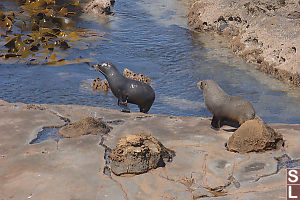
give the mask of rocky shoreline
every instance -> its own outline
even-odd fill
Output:
[[[232,0],[218,0],[214,1],[204,0],[197,0],[191,3],[188,18],[189,25],[193,30],[201,32],[209,32],[224,36],[228,40],[230,41],[229,46],[235,54],[239,55],[247,61],[256,65],[256,68],[278,79],[296,86],[300,86],[300,11],[300,2],[297,0],[278,0],[274,1],[268,0],[257,0],[253,1],[245,0],[238,1]]]
[[[244,143],[253,143],[263,147],[259,149],[237,151],[235,147],[241,144],[240,140],[236,140],[234,127],[225,125],[218,132],[210,127],[211,119],[200,117],[188,117],[138,113],[126,113],[115,110],[87,106],[9,103],[0,99],[0,200],[38,199],[78,199],[82,200],[99,199],[123,200],[136,199],[243,199],[286,199],[286,167],[300,167],[300,124],[268,124],[281,136],[269,138],[281,141],[275,148],[268,148],[275,145],[261,140],[253,134],[261,130],[261,135],[266,135],[268,127],[258,126],[247,132],[248,140]],[[200,31],[209,31],[224,35],[237,42],[231,44],[234,51],[249,61],[258,63],[263,69],[270,70],[281,78],[299,86],[299,66],[292,69],[287,67],[290,63],[297,62],[296,58],[299,53],[298,32],[288,40],[296,43],[284,43],[278,53],[278,65],[269,64],[266,52],[275,48],[273,37],[267,42],[259,36],[248,38],[253,33],[247,32],[253,24],[247,17],[238,14],[238,4],[232,1],[232,13],[219,15],[209,8],[228,12],[212,5],[217,4],[221,6],[221,1],[202,5],[203,1],[198,1],[193,4],[189,17],[191,26]],[[42,136],[43,129],[57,129],[60,138],[49,138],[32,143]],[[210,14],[216,15],[217,19],[208,18],[204,20],[201,9],[207,9]],[[274,12],[291,5],[284,0],[277,2],[280,8],[274,8]],[[141,76],[127,71],[133,77],[147,80],[145,76]],[[297,11],[286,17],[297,18]],[[249,9],[257,12],[250,1]],[[145,157],[149,158],[148,162],[140,164]],[[132,160],[142,160],[133,166]],[[233,145],[226,145],[226,141],[232,141]],[[128,156],[128,160],[122,160],[124,155]],[[265,49],[265,44],[274,45]],[[242,28],[249,26],[245,33]],[[106,4],[109,8],[114,1],[110,1],[111,4]],[[164,158],[168,160],[161,165]],[[147,133],[143,137],[140,133]],[[97,8],[97,12],[103,12]]]

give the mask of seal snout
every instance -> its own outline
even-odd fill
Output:
[[[200,81],[198,82],[197,83],[197,87],[202,90],[203,90],[203,85],[204,87],[203,82],[204,81]]]
[[[108,67],[109,65],[109,63],[108,62],[104,62],[102,63],[96,64],[92,66],[94,69],[98,70],[102,67]]]
[[[94,64],[96,65],[92,65],[93,68],[97,70],[99,68],[98,64]]]
[[[110,63],[106,62],[104,62],[102,63],[96,64],[92,66],[96,71],[100,72],[104,75],[106,75],[106,73],[108,69],[109,67],[110,69]]]

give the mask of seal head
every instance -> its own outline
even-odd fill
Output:
[[[113,65],[111,63],[105,62],[104,63],[96,64],[92,66],[95,70],[101,72],[106,78],[110,76],[113,76],[114,74],[118,74],[119,72],[117,68]]]
[[[223,124],[221,124],[225,121],[236,123],[240,125],[246,121],[252,119],[254,119],[255,115],[255,111],[251,103],[239,97],[229,95],[225,93],[222,89],[215,81],[211,80],[198,81],[197,85],[203,92],[205,104],[209,111],[213,114],[213,118],[211,124],[213,128],[219,129]]]
[[[149,85],[140,81],[130,79],[123,76],[114,65],[108,62],[97,64],[92,67],[97,71],[101,72],[107,80],[113,94],[117,97],[118,101],[118,105],[125,109],[124,111],[129,112],[129,109],[127,103],[132,103],[138,105],[140,109],[140,112],[147,113],[150,109],[155,99],[155,93],[152,87]]]

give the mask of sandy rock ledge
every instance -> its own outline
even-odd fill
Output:
[[[18,103],[10,103],[0,100],[0,199],[7,200],[29,199],[33,200],[48,199],[78,199],[83,200],[98,199],[119,200],[130,199],[155,199],[159,200],[172,199],[184,200],[207,199],[281,199],[285,199],[286,193],[286,167],[300,167],[300,151],[300,124],[270,124],[277,132],[282,134],[285,144],[282,148],[261,153],[252,152],[248,153],[236,153],[226,150],[224,144],[233,133],[227,125],[216,131],[210,128],[210,119],[198,117],[186,117],[136,113],[128,113],[96,107],[69,105],[29,105]],[[103,146],[116,147],[121,138],[126,138],[129,134],[148,132],[166,147],[175,151],[176,155],[171,163],[167,162],[165,167],[160,167],[138,175],[110,176],[103,173],[106,166],[106,161],[104,157],[106,150]],[[101,119],[114,128],[107,134],[91,134],[73,138],[64,138],[57,141],[50,139],[34,144],[29,144],[36,136],[41,127],[56,126],[61,126],[66,123],[64,119],[68,118],[72,122],[78,122],[85,116],[90,116],[91,112],[95,116],[101,116]],[[149,142],[150,149],[160,149],[160,144]],[[123,121],[123,123],[112,123],[116,121]]]

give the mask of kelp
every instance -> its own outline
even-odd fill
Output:
[[[99,39],[109,40],[104,37],[105,33],[98,33],[92,30],[88,30],[76,28],[73,18],[81,12],[81,8],[78,0],[18,0],[20,10],[16,11],[10,11],[0,12],[0,34],[1,32],[0,44],[3,48],[0,49],[0,62],[13,63],[41,64],[52,65],[62,65],[89,61],[82,59],[77,59],[73,61],[67,60],[67,59],[62,52],[72,48],[81,49],[80,45],[76,45],[76,41],[85,41]]]

